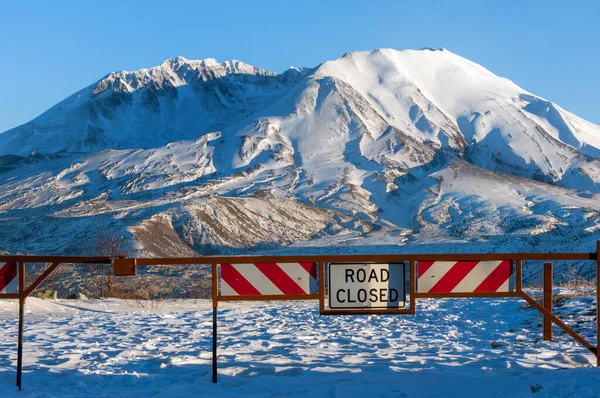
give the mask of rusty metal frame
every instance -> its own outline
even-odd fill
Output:
[[[15,293],[11,293],[9,294],[0,294],[0,300],[5,299],[20,299],[20,295],[19,293],[13,294]]]
[[[534,299],[526,293],[524,291],[521,296],[527,302],[533,307],[543,314],[545,318],[549,318],[549,319],[577,341],[593,353],[597,355],[597,348],[588,342],[581,336],[549,311],[541,305]]]
[[[600,366],[600,353],[598,349],[600,346],[600,320],[597,319],[596,331],[597,335],[597,343],[596,347],[552,313],[552,293],[553,283],[552,279],[553,263],[545,263],[543,269],[543,304],[539,303],[527,293],[522,290],[522,261],[517,259],[517,292],[520,298],[524,299],[527,303],[540,312],[543,316],[543,340],[547,341],[552,340],[552,324],[556,324],[566,333],[595,355],[597,359],[597,366]],[[597,278],[596,289],[597,297],[600,297],[600,283],[598,282],[600,274],[600,257],[594,256],[597,266]],[[600,309],[599,304],[597,301],[597,314]],[[597,244],[600,253],[600,240]]]
[[[217,335],[218,331],[217,327],[218,305],[218,265],[215,263],[211,264],[212,284],[212,308],[213,312],[212,345],[212,382],[217,384]]]
[[[524,300],[543,315],[543,340],[552,340],[552,323],[556,325],[595,355],[597,359],[597,366],[600,367],[600,258],[600,241],[597,241],[597,253],[588,253],[586,257],[583,253],[574,253],[570,256],[565,253],[558,253],[555,259],[553,254],[534,255],[528,254],[518,254],[511,258],[516,258],[515,277],[515,291],[504,293],[431,293],[417,293],[416,298],[507,298],[516,297]],[[522,272],[524,260],[596,260],[596,294],[597,298],[596,319],[597,342],[596,347],[567,325],[552,313],[552,263],[545,263],[543,271],[544,278],[543,295],[543,305],[539,303],[522,289]],[[480,258],[499,260],[493,256],[505,256],[503,255],[485,255]],[[443,259],[462,260],[468,259],[462,256],[458,259],[454,256],[448,256]]]
[[[17,358],[17,367],[16,384],[20,392],[22,385],[22,373],[23,351],[24,318],[24,311],[26,295],[25,294],[25,281],[26,263],[22,261],[18,262],[19,268],[19,316],[18,335]]]
[[[415,314],[417,298],[429,298],[520,297],[541,313],[544,317],[546,325],[555,324],[594,354],[597,359],[597,366],[600,366],[600,240],[594,253],[509,253],[487,254],[406,254],[374,255],[282,256],[209,256],[178,258],[133,258],[134,266],[198,264],[210,264],[212,268],[213,346],[213,382],[217,382],[217,314],[219,301],[274,300],[319,300],[319,314],[326,315],[402,314]],[[522,272],[523,262],[532,260],[544,261],[553,260],[596,260],[596,326],[597,334],[595,346],[572,329],[552,313],[551,300],[551,266],[545,267],[545,290],[549,298],[545,300],[545,305],[540,304],[522,289]],[[328,310],[325,306],[325,262],[379,262],[383,263],[406,262],[410,264],[409,308],[375,310]],[[318,267],[318,294],[287,296],[218,296],[218,264],[225,263],[236,264],[257,262],[316,262]],[[498,260],[499,259],[512,259],[516,266],[515,291],[506,293],[417,293],[416,263],[420,260],[425,261]],[[19,263],[19,292],[15,294],[0,294],[0,299],[19,299],[19,326],[17,372],[17,387],[21,390],[23,348],[24,307],[26,298],[38,287],[63,263],[90,264],[111,264],[115,259],[108,257],[42,256],[0,256],[0,261]],[[52,264],[26,288],[26,266],[27,262]],[[551,338],[551,326],[545,328],[544,337]]]
[[[553,312],[553,296],[552,292],[553,288],[553,263],[549,262],[543,264],[543,305],[546,310],[551,313]],[[550,318],[544,316],[543,323],[543,341],[552,341],[552,322]]]
[[[221,263],[234,264],[245,264],[262,263],[266,262],[260,257],[253,257],[254,261],[235,261],[231,260],[210,262],[211,267],[212,285],[212,306],[213,312],[212,335],[212,383],[217,383],[218,377],[218,347],[217,343],[218,333],[218,303],[232,301],[282,301],[305,300],[320,300],[321,294],[271,295],[265,295],[253,296],[243,295],[235,296],[219,295],[219,267]],[[322,280],[319,261],[312,261],[317,267],[317,284]],[[148,265],[141,261],[136,259],[136,265]],[[204,264],[201,262],[195,262],[192,264]],[[181,264],[179,261],[173,264]],[[160,266],[166,264],[156,264]]]
[[[162,265],[182,265],[207,264],[234,263],[238,264],[258,262],[314,262],[321,258],[326,258],[328,262],[401,262],[414,260],[431,261],[443,261],[478,260],[482,261],[504,259],[539,260],[596,260],[597,253],[508,253],[486,254],[382,254],[360,255],[322,255],[250,256],[208,256],[173,258],[136,258],[137,266]],[[13,261],[18,261],[19,257],[12,256]],[[0,261],[9,257],[0,257]],[[76,260],[67,262],[82,262]]]
[[[137,265],[203,264],[213,264],[213,291],[217,291],[214,286],[217,276],[214,270],[217,264],[224,263],[283,262],[316,262],[318,266],[318,281],[319,291],[318,295],[304,295],[287,299],[319,299],[319,311],[321,315],[356,315],[379,314],[416,314],[416,299],[429,298],[522,298],[540,312],[548,322],[554,323],[595,355],[597,359],[597,366],[600,366],[600,286],[600,241],[598,241],[596,251],[591,253],[509,253],[487,254],[413,254],[367,255],[289,256],[218,256],[183,258],[153,258],[137,259]],[[522,288],[522,277],[523,261],[535,261],[560,260],[595,260],[597,272],[597,342],[594,346],[545,308],[528,295]],[[338,310],[327,309],[325,303],[325,262],[385,262],[389,263],[410,261],[409,308],[395,309],[378,309],[364,310],[360,309]],[[515,291],[511,292],[469,293],[417,293],[416,261],[456,261],[477,260],[481,261],[500,260],[511,259],[515,273]],[[247,299],[243,296],[218,296],[213,293],[213,302],[224,301],[242,301]],[[262,300],[286,300],[281,296],[251,296],[251,300],[262,297]],[[216,382],[216,372],[212,380]],[[218,304],[212,304],[215,310]]]
[[[5,299],[19,299],[19,318],[18,333],[17,356],[17,364],[16,385],[19,391],[22,389],[23,346],[24,322],[24,310],[26,299],[63,263],[112,263],[111,257],[94,257],[50,256],[0,256],[0,262],[13,262],[17,263],[19,268],[18,277],[18,294],[0,294],[0,300]],[[26,266],[28,262],[31,263],[50,263],[51,265],[26,288]]]
[[[19,293],[13,294],[0,294],[0,300],[5,299],[21,299],[24,293],[24,298],[29,297],[33,291],[39,287],[61,264],[66,263],[93,264],[108,264],[112,263],[112,258],[108,257],[85,257],[63,256],[12,256],[0,256],[0,262],[13,262],[19,264],[23,264],[24,269],[23,274],[26,275],[26,263],[51,263],[51,265],[39,276],[32,282],[28,288],[25,288],[25,280],[23,281],[24,285],[22,287],[19,283]]]
[[[519,292],[475,292],[453,293],[416,293],[416,298],[420,299],[429,298],[503,298],[520,297]]]
[[[304,295],[299,294],[295,295],[271,295],[249,296],[218,296],[218,301],[222,302],[241,301],[286,301],[309,300],[318,300],[320,296],[317,294],[308,294]]]
[[[417,285],[416,264],[416,260],[410,260],[409,271],[410,272],[409,281],[410,285],[409,290],[409,314],[416,314]]]
[[[62,263],[74,263],[83,264],[87,263],[108,264],[112,262],[112,258],[105,256],[49,256],[27,255],[0,255],[0,262],[20,262],[20,261],[28,263],[53,263],[57,262]]]

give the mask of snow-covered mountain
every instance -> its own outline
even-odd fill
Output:
[[[591,250],[600,235],[600,126],[595,125],[445,49],[412,51],[382,50],[355,52],[312,68],[291,68],[280,75],[236,61],[170,59],[155,68],[113,73],[67,98],[30,122],[0,135],[0,217],[4,226],[0,231],[1,249],[12,252],[83,254],[102,223],[122,235],[140,254],[163,255],[226,252],[254,249],[285,250],[357,251],[476,250]],[[455,243],[474,243],[466,248]]]

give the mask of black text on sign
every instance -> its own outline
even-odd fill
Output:
[[[405,263],[381,264],[347,263],[329,263],[329,308],[334,309],[386,308],[403,308],[405,304]]]

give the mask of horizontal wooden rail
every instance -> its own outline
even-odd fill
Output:
[[[217,300],[220,302],[231,301],[282,301],[305,300],[319,300],[319,294],[299,294],[297,295],[267,295],[245,296],[217,296]]]
[[[16,255],[10,255],[6,256],[0,256],[0,262],[13,262],[46,263],[87,263],[110,264],[113,258],[104,256],[100,257],[69,256],[48,256],[26,255],[22,256]]]
[[[322,315],[382,315],[405,314],[416,314],[411,308],[387,309],[380,309],[366,308],[364,309],[327,309],[320,313]]]
[[[433,293],[429,292],[423,293],[416,292],[414,297],[418,299],[425,298],[505,298],[516,297],[520,298],[521,296],[520,292],[514,291],[516,292],[468,292],[454,293],[450,292],[446,293]]]
[[[327,262],[380,262],[427,261],[444,261],[477,260],[483,261],[496,260],[519,260],[526,261],[537,260],[541,261],[556,260],[596,260],[596,253],[519,253],[475,254],[382,254],[346,255],[303,255],[295,256],[291,255],[281,256],[212,256],[172,258],[136,258],[137,266],[162,265],[214,264],[227,263],[240,264],[244,263],[289,262],[309,262],[321,259]]]
[[[597,253],[513,253],[475,254],[471,253],[463,254],[414,254],[368,254],[346,255],[311,255],[259,256],[207,256],[172,258],[137,258],[137,265],[147,266],[152,265],[185,265],[231,263],[235,264],[261,262],[308,262],[323,259],[327,262],[391,262],[414,261],[444,261],[477,260],[483,261],[496,260],[515,260],[530,261],[534,260],[545,261],[553,260],[557,261],[564,260],[596,260]],[[5,262],[66,263],[110,264],[113,258],[104,256],[68,256],[6,255],[0,257],[0,262]]]

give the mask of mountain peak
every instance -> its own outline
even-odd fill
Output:
[[[361,114],[360,121],[373,137],[379,137],[391,126],[418,141],[436,148],[448,148],[461,152],[472,144],[480,148],[480,164],[484,163],[484,146],[489,145],[492,153],[498,148],[517,148],[520,152],[513,159],[530,159],[523,143],[541,134],[540,141],[551,137],[591,156],[600,154],[599,128],[563,111],[471,61],[444,49],[400,50],[383,48],[370,51],[349,52],[342,57],[322,64],[315,68],[291,68],[279,75],[237,60],[220,62],[214,58],[191,60],[181,56],[171,58],[152,68],[111,73],[101,80],[68,98],[28,124],[1,136],[0,154],[27,154],[33,151],[48,153],[59,151],[92,151],[97,149],[159,146],[171,141],[194,138],[203,133],[247,126],[239,133],[247,135],[262,118],[284,119],[299,124],[298,131],[308,131],[299,115],[313,114],[319,115],[328,91],[327,82],[336,81],[335,93],[328,99],[339,104],[352,104],[347,113],[337,110],[329,117],[345,120],[353,114]],[[552,169],[552,179],[557,180],[570,165],[561,163],[560,159],[571,159],[572,153],[565,153],[549,167],[542,156],[535,163],[544,175]],[[530,134],[517,134],[525,128]]]
[[[216,67],[221,64],[214,58],[207,58],[199,60],[189,60],[182,56],[178,56],[166,60],[159,65],[149,69],[151,70],[164,68],[168,68],[172,70],[177,70],[184,66],[188,66],[194,69],[208,68],[212,68]]]
[[[448,51],[444,47],[436,48],[428,47],[424,47],[419,50],[420,51]]]
[[[265,70],[243,62],[235,59],[228,61],[220,62],[214,58],[208,58],[197,60],[190,60],[180,56],[179,56],[165,60],[161,65],[148,69],[142,69],[139,71],[147,71],[151,73],[156,70],[162,70],[166,68],[171,70],[176,71],[184,67],[189,70],[195,70],[200,72],[208,70],[212,70],[219,71],[225,74],[275,74]]]
[[[214,58],[207,58],[199,60],[189,60],[182,56],[178,56],[166,60],[158,66],[131,71],[112,72],[98,82],[93,91],[93,95],[98,95],[106,91],[123,92],[130,92],[151,86],[156,87],[162,87],[165,82],[169,85],[177,87],[191,84],[198,81],[204,81],[216,79],[228,75],[242,74],[247,75],[260,75],[275,76],[276,74],[238,60],[225,61],[220,63]]]

